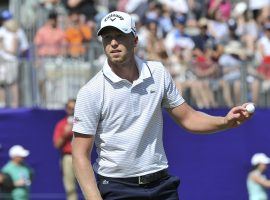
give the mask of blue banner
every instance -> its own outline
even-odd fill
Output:
[[[270,110],[262,109],[257,109],[252,119],[240,127],[214,134],[206,135],[190,134],[177,125],[169,116],[165,111],[164,114],[164,143],[169,162],[169,169],[171,174],[179,176],[181,181],[179,189],[180,198],[186,200],[247,200],[246,178],[247,174],[251,168],[250,160],[252,155],[257,152],[263,152],[270,156],[270,136],[267,124],[269,123],[270,115]],[[54,148],[52,141],[53,132],[56,122],[64,116],[64,110],[20,109],[2,109],[0,112],[0,166],[2,167],[8,160],[8,149],[15,144],[19,144],[30,150],[30,156],[26,159],[30,166],[34,169],[35,173],[31,191],[32,199],[36,199],[41,198],[46,199],[64,199],[64,193],[61,173],[59,161],[60,157],[59,151]],[[204,110],[204,112],[213,115],[225,115],[228,109],[215,109],[213,110]]]

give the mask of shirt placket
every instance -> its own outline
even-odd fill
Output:
[[[141,110],[138,93],[134,92],[133,87],[131,87],[130,90],[130,101],[132,113],[133,116],[137,116],[140,115],[141,111]]]

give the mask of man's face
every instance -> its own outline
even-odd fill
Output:
[[[79,22],[80,17],[79,14],[75,13],[74,13],[70,15],[70,20],[72,23],[77,25]]]
[[[201,34],[205,35],[207,32],[207,26],[206,25],[204,26],[200,26],[200,30]]]
[[[101,36],[102,36],[102,40],[105,53],[109,61],[116,64],[122,64],[126,62],[130,57],[134,55],[134,49],[136,45],[137,41],[137,38],[132,35],[132,33],[128,34],[126,34],[114,28],[106,28],[103,32]]]
[[[57,19],[49,19],[49,22],[52,27],[55,28],[57,27]]]
[[[265,33],[268,38],[270,38],[270,29],[266,29]]]
[[[4,175],[0,173],[0,186],[4,181]]]
[[[25,158],[20,156],[16,156],[11,159],[17,163],[23,163],[25,159]]]
[[[68,103],[66,107],[66,112],[68,116],[73,116],[74,114],[74,112],[75,102],[71,101],[69,102]]]

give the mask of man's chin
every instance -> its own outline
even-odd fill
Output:
[[[113,63],[117,64],[121,64],[125,63],[125,60],[122,58],[112,58],[109,60]]]

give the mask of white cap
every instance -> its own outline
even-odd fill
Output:
[[[232,12],[232,15],[236,17],[236,16],[240,16],[241,15],[247,10],[248,6],[246,2],[238,2],[235,6]]]
[[[254,154],[251,160],[251,164],[254,165],[261,164],[259,163],[264,164],[269,164],[270,162],[270,158],[268,157],[263,153],[257,153],[255,154]]]
[[[136,35],[136,29],[135,22],[131,16],[131,15],[128,14],[123,12],[117,11],[113,11],[102,18],[100,26],[100,28],[97,33],[99,37],[100,34],[101,36],[101,31],[106,27],[113,27],[118,29],[124,33],[126,33],[127,34],[132,32],[135,37]]]
[[[12,146],[9,150],[9,154],[10,158],[19,157],[27,157],[30,153],[29,151],[25,149],[20,145],[16,145]]]

